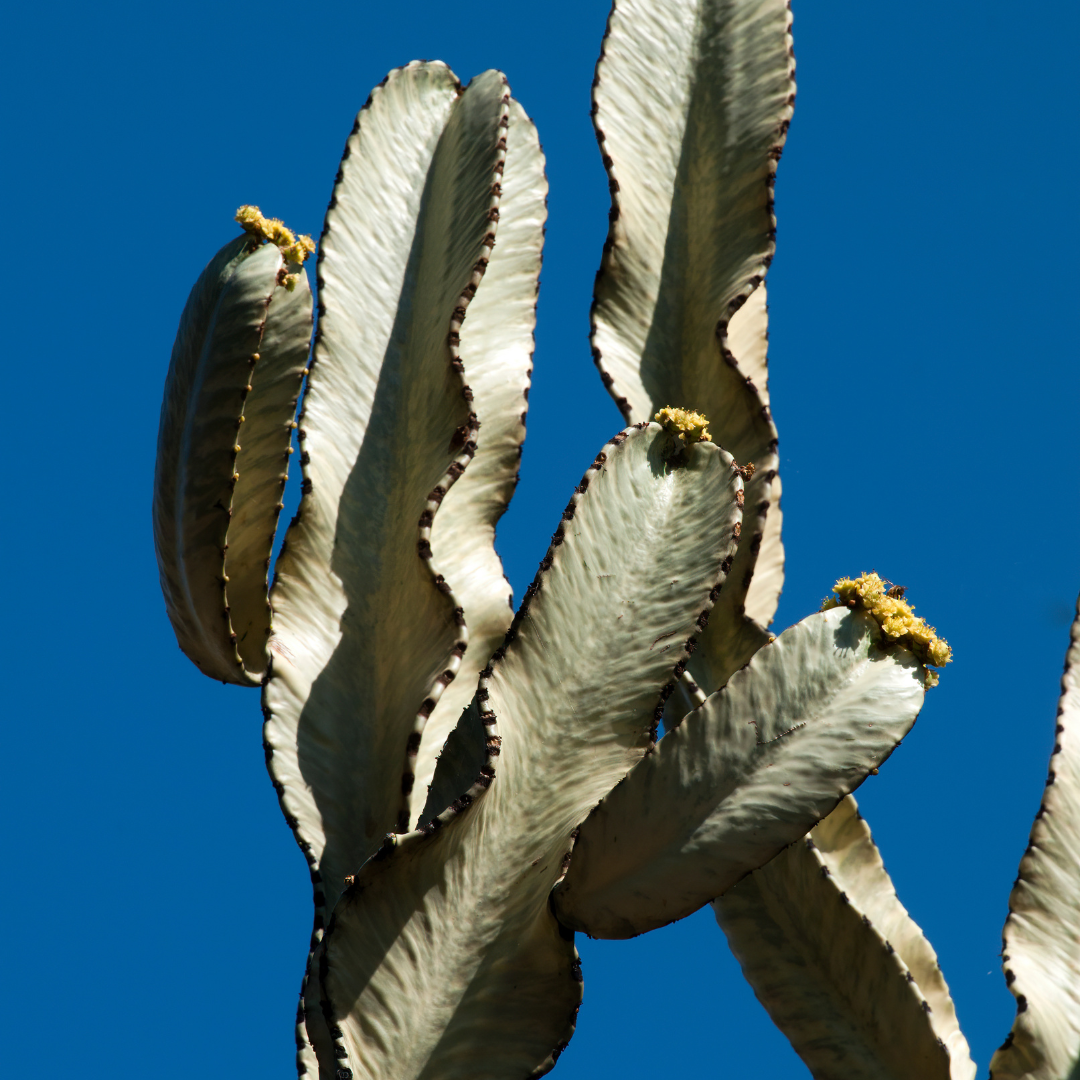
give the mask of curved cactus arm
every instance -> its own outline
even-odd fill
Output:
[[[976,1072],[966,1040],[960,1030],[955,1008],[933,947],[899,900],[865,820],[861,817],[854,797],[848,797],[810,834],[822,861],[829,869],[832,880],[843,883],[851,901],[881,932],[907,967],[929,1006],[931,1027],[949,1051],[951,1080],[971,1080]]]
[[[690,638],[711,603],[734,548],[741,483],[727,455],[711,444],[690,448],[685,465],[670,469],[663,455],[671,440],[654,424],[619,435],[605,447],[577,489],[510,631],[481,677],[477,698],[486,732],[486,759],[473,786],[421,831],[394,837],[358,874],[335,908],[319,955],[321,1006],[337,1042],[323,1073],[347,1067],[354,1078],[486,1078],[540,1075],[572,1034],[582,979],[571,939],[548,910],[548,893],[564,870],[572,831],[598,799],[646,752],[665,696],[685,664]]]
[[[405,827],[410,739],[455,673],[467,643],[463,614],[432,556],[429,534],[441,501],[475,450],[475,427],[455,341],[463,313],[479,283],[494,237],[508,95],[503,75],[488,71],[464,89],[443,63],[415,63],[391,73],[361,112],[345,152],[319,247],[320,318],[312,368],[300,418],[302,500],[280,555],[271,596],[275,618],[271,671],[263,701],[268,763],[286,818],[310,861],[318,930],[349,875],[377,848],[386,830]]]
[[[202,272],[185,305],[170,363],[160,421],[153,501],[153,526],[162,587],[169,616],[183,652],[208,676],[241,685],[257,686],[266,667],[266,644],[271,625],[265,582],[287,468],[292,423],[311,336],[312,300],[305,273],[286,264],[280,249],[244,235],[226,244]],[[283,277],[289,268],[298,275],[286,290]]]
[[[592,349],[606,385],[629,420],[651,418],[657,408],[678,401],[709,416],[714,439],[756,472],[747,482],[744,531],[731,582],[690,667],[707,693],[720,687],[769,637],[763,628],[773,616],[782,583],[776,433],[768,407],[765,360],[767,317],[762,281],[774,251],[773,181],[792,112],[794,91],[789,12],[785,0],[733,4],[720,0],[615,0],[594,84],[594,119],[612,191],[611,226],[595,288]],[[753,585],[758,561],[767,572]]]
[[[976,1073],[933,949],[900,903],[853,797],[849,796],[802,841],[796,843],[713,902],[715,915],[759,1000],[818,1080],[972,1080]]]
[[[569,871],[554,893],[555,912],[565,925],[600,938],[628,938],[689,915],[801,837],[890,754],[915,721],[924,696],[921,664],[905,649],[881,651],[879,627],[868,614],[836,610],[812,615],[766,646],[718,692],[687,716],[598,806],[581,827]]]
[[[1010,898],[1009,911],[1003,934],[1003,964],[1009,986],[1017,1000],[1017,1014],[1011,1033],[990,1062],[992,1080],[1053,1080],[1080,1075],[1080,745],[1080,605],[1072,627],[1057,714],[1056,736],[1046,788]]]
[[[414,825],[425,802],[443,741],[474,694],[478,672],[502,640],[512,620],[511,591],[494,545],[495,527],[514,491],[524,437],[528,389],[532,366],[533,334],[546,212],[547,183],[537,130],[517,101],[510,100],[505,167],[502,175],[497,241],[484,276],[460,331],[461,357],[480,427],[476,451],[464,474],[446,494],[431,530],[433,560],[450,584],[464,612],[469,644],[455,680],[445,689],[424,728],[415,766],[409,820]]]

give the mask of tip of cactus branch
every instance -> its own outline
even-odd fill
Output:
[[[951,660],[951,650],[947,642],[938,636],[935,629],[920,617],[915,616],[913,606],[903,599],[905,589],[892,586],[872,571],[855,579],[841,577],[833,587],[833,595],[824,600],[821,610],[842,606],[866,610],[881,626],[888,639],[909,649],[924,666],[942,667]],[[927,671],[927,687],[935,686],[939,678],[936,673]]]
[[[315,251],[315,245],[311,237],[305,234],[295,235],[280,219],[264,217],[258,206],[244,205],[237,209],[235,219],[245,231],[262,241],[271,243],[277,246],[288,263],[301,264]],[[298,275],[293,275],[292,288]],[[286,287],[291,289],[286,279]]]
[[[686,445],[712,440],[708,427],[709,420],[702,414],[680,408],[666,407],[659,410],[653,419],[662,426],[666,432],[679,440]]]

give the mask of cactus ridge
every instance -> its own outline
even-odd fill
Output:
[[[712,903],[714,913],[759,1000],[816,1077],[848,1077],[852,1080],[906,1079],[914,1074],[932,1080],[973,1080],[975,1071],[933,949],[900,903],[853,797],[849,795],[800,842],[795,844]]]
[[[469,467],[443,501],[432,535],[433,554],[447,580],[452,582],[468,623],[471,645],[453,684],[447,687],[428,721],[415,766],[416,778],[408,828],[418,823],[444,742],[473,695],[478,672],[502,640],[513,616],[511,590],[494,544],[495,528],[515,490],[524,437],[529,383],[532,370],[533,335],[547,192],[543,157],[536,129],[519,104],[509,99],[506,156],[500,182],[498,241],[460,334],[461,354],[480,425],[477,448]]]
[[[418,551],[434,585],[453,606],[454,621],[458,629],[458,635],[444,669],[437,677],[417,711],[412,730],[406,740],[404,751],[405,756],[395,832],[403,833],[409,830],[411,815],[411,798],[416,778],[415,772],[417,759],[428,720],[446,688],[456,677],[469,644],[469,632],[464,609],[458,601],[452,586],[438,570],[431,553],[431,530],[433,518],[444,496],[459,479],[475,453],[477,426],[468,428],[464,451],[450,466],[430,495],[418,524]]]

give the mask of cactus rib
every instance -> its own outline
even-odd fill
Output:
[[[518,103],[511,98],[508,108],[507,149],[500,185],[497,243],[460,331],[460,354],[479,424],[477,448],[467,468],[442,501],[431,532],[432,556],[463,609],[470,643],[453,682],[443,692],[427,722],[413,769],[415,780],[409,806],[409,827],[415,826],[434,774],[436,760],[448,735],[474,694],[477,674],[504,636],[513,616],[510,588],[494,545],[495,527],[514,491],[524,438],[544,222],[546,218],[544,160],[536,130]]]
[[[318,252],[320,315],[311,372],[300,418],[302,499],[279,558],[271,595],[275,620],[270,673],[263,700],[266,758],[288,823],[309,862],[316,910],[314,944],[346,880],[378,846],[387,830],[406,827],[417,724],[429,715],[464,655],[468,636],[461,606],[433,556],[430,533],[439,506],[476,450],[476,425],[455,337],[490,256],[496,228],[508,98],[505,81],[497,71],[480,76],[465,89],[443,63],[413,63],[390,74],[361,112],[348,143]]]

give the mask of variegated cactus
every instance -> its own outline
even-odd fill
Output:
[[[153,522],[166,604],[181,647],[208,676],[262,689],[265,756],[283,811],[310,866],[316,915],[297,1019],[298,1071],[327,1080],[537,1076],[551,1068],[573,1031],[583,983],[573,933],[627,938],[711,904],[757,994],[817,1078],[970,1077],[975,1072],[933,951],[898,901],[851,793],[909,731],[948,648],[875,576],[838,584],[835,601],[775,638],[768,630],[782,583],[777,436],[767,401],[765,275],[774,251],[773,180],[795,100],[789,12],[785,0],[615,0],[597,72],[593,114],[612,193],[611,226],[595,288],[593,358],[629,426],[604,445],[573,494],[517,614],[494,545],[494,529],[513,492],[524,435],[547,188],[537,132],[497,71],[462,86],[445,64],[416,62],[391,73],[365,104],[348,141],[318,249],[318,318],[309,360],[313,299],[302,264],[315,245],[248,206],[237,215],[245,231],[214,256],[189,296],[171,360],[159,439]],[[1080,1061],[1080,956],[1074,720],[1079,629],[1074,628],[1051,781],[1015,891],[1006,932],[1006,969],[1021,1007],[1013,1034],[991,1064],[994,1078],[1065,1080]],[[266,583],[292,450],[299,449],[302,499]]]

